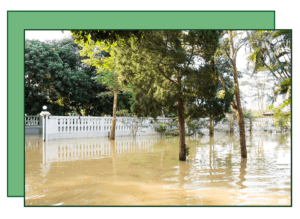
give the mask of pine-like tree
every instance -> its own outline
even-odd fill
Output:
[[[205,100],[209,100],[215,95],[217,83],[217,72],[214,63],[214,54],[218,46],[218,42],[220,35],[220,31],[148,31],[142,39],[131,38],[130,40],[122,40],[118,42],[118,46],[114,47],[116,59],[116,67],[121,85],[129,83],[135,86],[135,91],[137,103],[134,106],[135,113],[139,116],[151,116],[155,117],[163,113],[168,114],[174,113],[178,117],[179,127],[179,160],[186,160],[187,149],[185,143],[185,119],[184,114],[186,106],[195,105],[197,99]],[[199,111],[201,109],[196,107]]]

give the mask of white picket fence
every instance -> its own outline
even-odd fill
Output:
[[[69,138],[95,137],[109,137],[111,131],[112,117],[94,117],[84,116],[80,117],[66,116],[45,116],[45,125],[44,140],[49,140]],[[132,126],[135,124],[130,124],[137,118],[123,117],[117,117],[116,125],[115,136],[128,136],[132,135]],[[139,125],[139,129],[137,132],[137,136],[142,135],[150,135],[157,134],[151,124],[151,119],[146,119]],[[122,123],[123,120],[126,123]]]
[[[28,134],[42,134],[42,117],[38,116],[25,116],[25,133]]]
[[[42,126],[41,119],[40,121],[40,116],[25,116],[25,126]]]
[[[71,138],[94,137],[109,137],[111,130],[112,117],[70,116],[51,116],[44,116],[46,117],[34,116],[25,116],[25,133],[43,133],[43,140],[49,140]],[[115,136],[132,136],[132,125],[128,127],[132,121],[136,120],[136,118],[128,117],[117,117]],[[260,131],[273,129],[276,130],[275,126],[275,122],[273,118],[258,118],[253,121],[252,131]],[[154,129],[153,118],[148,118],[143,120],[137,132],[137,136],[144,135],[152,135],[159,134]],[[215,128],[216,131],[229,131],[229,122],[224,122],[226,123],[217,124]],[[170,118],[158,117],[156,123],[170,124],[174,120]],[[247,119],[245,119],[246,130],[249,130],[249,123]],[[208,133],[208,128],[203,128],[200,130],[204,133]],[[202,120],[208,120],[208,118],[203,118]],[[125,124],[121,122],[125,120]],[[45,124],[43,127],[43,120]]]

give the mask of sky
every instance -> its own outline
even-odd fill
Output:
[[[59,30],[60,31],[25,31],[25,39],[33,40],[34,39],[42,41],[57,39],[61,39],[71,37],[72,34],[68,31],[69,30],[63,32]]]
[[[25,31],[25,39],[33,40],[34,39],[42,41],[52,40],[57,39],[57,40],[71,37],[72,34],[71,34],[69,30],[64,30],[63,34],[61,30],[55,31],[50,31],[44,30],[46,31]],[[242,71],[246,69],[247,67],[246,53],[244,47],[240,47],[242,48],[238,51],[237,58],[237,66],[238,70]],[[251,98],[245,98],[247,104],[245,105],[247,109],[251,109],[256,110],[258,109],[257,104],[257,102],[253,102]],[[240,85],[240,91],[246,94],[247,92],[247,88]],[[249,80],[249,76],[245,76],[239,81],[241,85],[243,81]]]

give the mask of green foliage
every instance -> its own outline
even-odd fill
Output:
[[[162,114],[162,108],[164,114],[172,114],[177,115],[177,107],[178,95],[182,98],[185,106],[194,104],[197,99],[209,99],[214,94],[217,80],[216,73],[213,65],[207,62],[212,61],[212,56],[218,44],[218,35],[217,31],[188,31],[187,34],[181,31],[149,31],[144,39],[137,41],[132,39],[128,42],[113,48],[116,59],[116,70],[120,76],[118,78],[120,83],[125,85],[129,83],[135,87],[135,95],[136,103],[133,108],[134,112],[139,116],[151,116],[155,117]],[[202,58],[206,63],[199,68],[195,68],[195,61]],[[193,49],[193,55],[190,54]]]
[[[100,94],[107,91],[105,87],[100,83],[95,81],[96,71],[94,67],[90,67],[81,63],[81,59],[78,53],[79,48],[72,40],[54,41],[46,43],[35,40],[25,40],[25,112],[30,115],[34,115],[41,112],[43,105],[48,105],[48,110],[53,115],[64,115],[69,112],[74,111],[81,116],[81,108],[88,115],[99,115],[103,112],[112,114],[106,111],[107,108],[112,108],[112,98],[104,98]]]
[[[71,31],[73,35],[74,38],[76,38],[76,43],[83,42],[85,43],[83,44],[88,44],[92,40],[96,42],[104,42],[107,44],[111,44],[115,42],[121,38],[122,39],[127,39],[133,37],[137,38],[135,39],[143,38],[144,34],[145,31],[141,30],[130,30],[126,31],[122,30],[73,30],[75,31]]]
[[[123,117],[132,117],[136,116],[132,113],[130,113],[128,109],[123,109],[116,112],[117,117],[118,116]]]
[[[163,134],[165,133],[167,129],[166,130],[167,125],[160,123],[159,128],[156,128],[155,131],[160,133]]]
[[[278,107],[275,107],[272,105],[268,107],[268,111],[269,110],[275,111],[274,112],[275,123],[278,129],[279,127],[282,131],[283,128],[287,128],[289,126],[288,122],[289,124],[291,117],[291,113],[290,111],[284,112],[283,109],[284,104],[283,104]]]
[[[193,119],[189,116],[187,116],[185,121],[187,126],[188,131],[187,134],[189,136],[193,135],[197,133],[198,133],[198,129],[199,129],[204,125],[197,120]]]
[[[102,114],[101,112],[101,117],[107,117],[108,115],[103,112]]]
[[[190,147],[189,147],[186,145],[185,144],[184,152],[186,156],[189,156],[189,153]]]
[[[290,125],[289,124],[291,117],[291,80],[289,77],[288,79],[282,80],[280,84],[276,88],[274,92],[274,97],[273,102],[275,102],[275,101],[279,95],[285,95],[285,100],[279,106],[275,107],[274,108],[274,104],[270,105],[268,108],[269,111],[274,111],[274,115],[276,126],[282,128],[280,129],[286,128]]]
[[[283,78],[286,79],[291,77],[291,30],[277,30],[273,31],[269,30],[267,31],[247,31],[249,41],[248,46],[251,52],[248,57],[248,61],[254,64],[254,72],[265,70],[267,70],[277,79]]]
[[[257,112],[251,110],[247,110],[245,111],[244,112],[244,116],[247,120],[248,118],[250,128],[249,131],[252,132],[253,122],[254,122],[256,118],[261,118],[262,116],[258,114],[256,114]]]
[[[257,111],[254,111],[252,115],[252,117],[257,118],[261,118],[264,116]]]
[[[220,99],[225,99],[225,94],[226,94],[224,90],[221,90],[217,92],[217,98]]]
[[[262,118],[264,116],[258,113],[260,112],[256,111],[250,110],[245,110],[244,113],[244,117],[250,119],[258,118]]]
[[[130,106],[130,111],[133,112],[133,106],[135,102],[133,90],[134,88],[132,85],[128,84],[122,87],[118,81],[118,75],[115,71],[115,57],[113,48],[118,44],[114,43],[106,43],[103,41],[95,41],[91,39],[91,36],[87,36],[88,41],[85,42],[84,39],[78,40],[77,38],[76,42],[83,48],[79,52],[81,56],[86,57],[81,61],[88,65],[96,68],[99,75],[96,80],[101,83],[107,86],[108,89],[112,91],[121,91],[131,98],[127,102]],[[118,96],[117,109],[124,109],[125,107],[123,101],[120,101]]]

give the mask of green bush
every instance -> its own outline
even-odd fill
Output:
[[[166,132],[166,125],[165,125],[161,123],[158,129],[157,127],[155,130],[160,133],[162,134]]]
[[[130,113],[129,110],[125,109],[121,110],[120,110],[116,112],[116,115],[122,117],[120,116],[125,117],[130,117],[134,116],[134,113]]]

